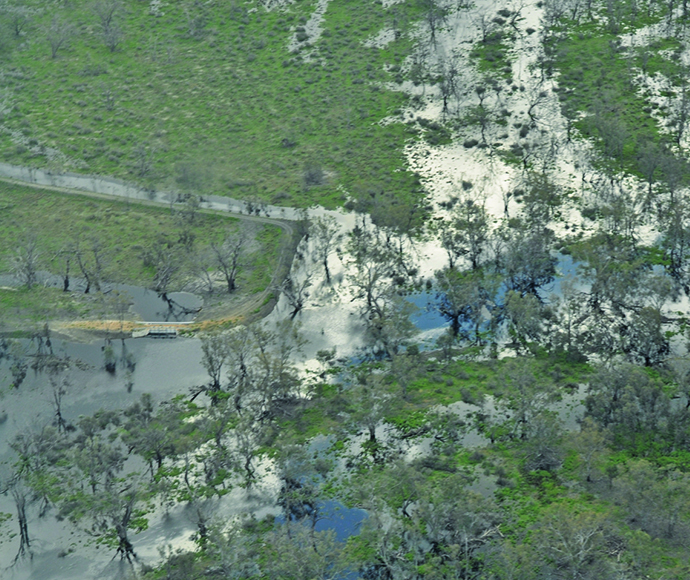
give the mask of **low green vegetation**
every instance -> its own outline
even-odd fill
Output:
[[[671,183],[672,189],[689,179],[683,156],[678,149],[687,128],[687,106],[685,94],[689,71],[681,62],[683,46],[670,26],[665,34],[648,42],[642,33],[640,40],[628,41],[629,37],[649,26],[660,27],[667,17],[667,6],[650,4],[643,8],[632,3],[621,2],[615,14],[601,10],[595,19],[581,12],[573,19],[564,14],[546,29],[544,45],[545,58],[541,65],[548,74],[557,74],[558,91],[563,113],[584,137],[593,139],[601,155],[594,165],[611,172],[623,171],[650,181]],[[676,102],[667,106],[654,101],[659,97],[676,97]],[[653,86],[666,80],[671,89],[662,89],[655,97]],[[685,26],[680,18],[675,26]]]
[[[626,573],[683,579],[690,569],[685,544],[690,533],[687,511],[690,483],[682,450],[688,443],[689,408],[672,404],[680,392],[675,378],[665,370],[586,365],[546,356],[474,361],[460,356],[444,363],[441,352],[404,353],[406,377],[401,381],[398,360],[340,366],[329,364],[310,378],[298,379],[294,366],[278,363],[292,347],[283,339],[295,330],[284,324],[276,332],[244,327],[202,337],[203,361],[210,379],[194,393],[157,404],[147,394],[120,412],[100,411],[72,422],[58,411],[55,424],[20,435],[12,444],[18,454],[17,475],[36,494],[80,528],[97,527],[97,541],[128,560],[136,553],[137,532],[145,529],[156,502],[184,502],[196,516],[195,553],[169,552],[158,569],[141,568],[141,578],[197,578],[244,569],[242,578],[301,578],[297,571],[309,570],[308,578],[327,578],[336,569],[365,577],[375,568],[392,578],[443,576],[450,571],[472,570],[476,578],[512,579],[516,565],[526,580],[544,578],[558,570],[593,578]],[[215,522],[212,505],[237,487],[260,487],[259,462],[269,460],[280,485],[277,502],[282,517]],[[335,500],[341,509],[358,507],[368,514],[357,533],[338,542],[331,531],[315,531],[314,525],[328,513],[325,502]],[[429,451],[406,459],[410,446],[424,441]],[[120,478],[133,456],[142,468]],[[86,452],[108,469],[93,469],[93,463],[80,460]],[[58,357],[44,353],[45,364],[60,368]],[[449,411],[457,401],[464,401],[470,412]],[[563,429],[576,417],[582,417],[580,430]],[[462,383],[476,385],[471,402]],[[327,435],[314,447],[309,440],[317,435]],[[464,551],[454,548],[459,540],[467,541]],[[447,387],[442,395],[434,387],[442,383]],[[296,393],[310,391],[309,401]]]
[[[512,78],[512,64],[511,45],[515,38],[515,31],[511,29],[510,25],[506,18],[517,18],[518,14],[502,8],[493,18],[487,15],[482,16],[482,37],[473,47],[470,53],[470,57],[476,64],[478,71],[486,77],[498,81]]]
[[[0,147],[4,161],[117,176],[129,181],[197,193],[212,192],[243,199],[259,199],[283,205],[304,206],[317,202],[328,207],[342,206],[349,195],[355,198],[374,192],[395,190],[400,201],[417,204],[423,195],[405,164],[403,146],[413,135],[403,123],[379,123],[406,105],[406,94],[386,87],[398,79],[400,67],[413,45],[406,34],[417,10],[415,3],[405,3],[386,10],[377,3],[364,3],[353,11],[348,3],[329,3],[318,40],[299,40],[292,51],[288,47],[293,37],[305,39],[304,25],[317,5],[313,2],[288,3],[271,11],[251,2],[171,2],[157,9],[146,2],[100,3],[115,8],[108,29],[118,38],[112,50],[107,45],[106,25],[92,1],[77,1],[64,6],[33,2],[11,3],[0,14],[0,28],[4,36],[0,55],[7,105],[2,113]],[[369,48],[363,43],[386,25],[398,30],[395,40],[383,48]],[[18,38],[9,29],[20,4],[27,17]],[[53,56],[49,40],[61,31],[65,39]]]
[[[0,327],[0,331],[7,331],[7,326],[16,327],[12,322],[19,323],[19,328],[31,327],[48,319],[79,320],[100,317],[104,314],[102,302],[94,297],[64,293],[59,289],[36,286],[30,290],[23,288],[0,288],[0,311],[2,315],[2,323]]]

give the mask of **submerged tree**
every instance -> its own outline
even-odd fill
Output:
[[[538,290],[555,280],[557,259],[550,253],[554,240],[553,232],[545,228],[532,231],[522,228],[511,230],[508,235],[509,239],[505,253],[502,257],[503,273],[507,287],[520,295],[531,294],[539,298]]]
[[[26,484],[20,469],[13,472],[5,482],[0,482],[0,493],[5,494],[9,492],[14,502],[16,511],[19,541],[19,545],[17,553],[14,559],[14,563],[27,556],[33,558],[33,552],[31,548],[31,539],[29,534],[27,508],[31,500],[32,490]]]
[[[208,385],[200,387],[194,397],[203,392],[209,395],[214,406],[218,403],[222,388],[223,368],[227,361],[228,355],[227,334],[217,333],[212,333],[201,336],[202,359],[201,361],[209,376],[210,381]]]
[[[309,228],[310,239],[312,239],[314,244],[314,259],[322,264],[326,278],[326,283],[330,285],[331,279],[331,275],[328,263],[329,256],[339,243],[341,239],[340,229],[334,217],[329,217],[317,218],[312,221]]]
[[[482,257],[486,250],[489,232],[489,226],[488,217],[484,206],[470,199],[466,199],[455,204],[454,210],[449,222],[440,223],[440,237],[441,243],[448,256],[450,269],[456,267],[458,258],[467,258],[473,270],[479,268]]]
[[[436,301],[434,307],[444,318],[450,322],[450,328],[453,336],[462,338],[476,344],[483,344],[486,333],[491,330],[492,321],[490,312],[496,308],[496,297],[500,283],[498,278],[481,270],[461,272],[451,268],[447,268],[436,273]]]
[[[18,469],[23,479],[37,497],[57,508],[60,515],[74,523],[83,525],[85,531],[113,548],[123,558],[130,560],[136,556],[129,538],[129,530],[141,531],[148,525],[145,515],[149,507],[147,500],[150,495],[148,484],[135,473],[125,472],[127,452],[117,432],[120,421],[118,413],[101,411],[94,415],[80,418],[73,431],[61,431],[49,426],[36,433],[20,434],[11,445],[19,456]]]
[[[311,285],[311,275],[309,274],[300,281],[296,281],[290,274],[285,278],[279,288],[280,291],[285,298],[292,309],[289,316],[290,320],[294,320],[298,313],[303,309],[305,301],[310,296],[307,290]]]

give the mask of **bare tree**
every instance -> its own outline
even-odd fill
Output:
[[[132,302],[131,296],[127,292],[123,292],[118,290],[115,290],[108,293],[106,306],[108,315],[115,314],[118,320],[121,338],[124,340],[124,321]]]
[[[104,31],[103,36],[104,43],[111,53],[115,52],[121,43],[124,38],[124,32],[117,24],[113,24],[107,31]]]
[[[202,350],[202,364],[209,375],[210,383],[196,390],[194,396],[204,392],[210,396],[212,405],[216,406],[220,400],[220,395],[222,388],[221,380],[222,382],[223,369],[228,359],[228,343],[229,335],[217,333],[214,333],[201,336]]]
[[[215,255],[208,252],[204,252],[196,257],[194,261],[194,272],[199,282],[199,284],[207,293],[211,294],[214,292],[215,278]]]
[[[450,221],[439,224],[441,243],[448,256],[450,268],[455,268],[457,258],[464,257],[470,261],[472,269],[476,270],[480,265],[482,255],[486,249],[488,239],[489,225],[487,214],[484,205],[476,202],[471,199],[467,198],[457,203]]]
[[[690,71],[683,70],[681,81],[680,93],[676,98],[669,108],[669,118],[666,125],[673,131],[673,139],[677,146],[681,146],[683,139],[686,134],[690,120],[690,94],[688,90],[688,81],[687,76]]]
[[[133,151],[133,154],[135,170],[139,177],[144,177],[150,173],[153,166],[154,150],[145,143],[139,143]]]
[[[15,562],[27,554],[32,555],[30,541],[30,537],[28,531],[28,520],[26,512],[27,503],[30,497],[30,490],[24,483],[21,477],[15,474],[14,478],[11,481],[9,487],[16,507],[19,530],[20,545],[17,554],[15,558]]]
[[[154,265],[155,271],[153,283],[153,289],[165,300],[167,300],[167,295],[170,286],[181,267],[180,259],[178,254],[174,249],[163,246],[159,246],[154,257]]]
[[[76,259],[81,272],[85,279],[86,285],[84,292],[86,295],[90,292],[92,281],[92,276],[90,270],[87,266],[86,258],[83,252],[81,245],[77,242],[75,246],[75,253],[74,255]]]
[[[55,377],[50,377],[50,382],[52,390],[52,398],[51,403],[55,412],[54,425],[57,427],[58,431],[64,433],[68,425],[62,413],[62,405],[64,396],[67,394],[67,390],[69,383],[65,377],[62,381],[58,381]]]
[[[95,235],[91,237],[90,244],[90,248],[93,259],[93,269],[95,276],[95,280],[94,280],[97,290],[100,291],[102,282],[104,277],[104,271],[106,263],[106,257],[103,242]]]
[[[236,288],[237,277],[242,263],[243,252],[245,244],[247,240],[247,234],[243,229],[235,233],[226,235],[224,241],[220,244],[212,243],[211,247],[214,254],[216,263],[225,278],[227,285],[228,293],[232,293]]]
[[[57,264],[57,269],[60,276],[63,280],[63,291],[68,293],[70,282],[70,270],[74,253],[73,247],[70,245],[65,245],[53,255],[53,262]]]
[[[177,214],[183,225],[184,226],[191,226],[195,221],[199,210],[201,206],[201,199],[199,195],[189,193],[177,194],[176,203],[182,204]]]
[[[247,489],[251,488],[257,479],[255,460],[261,437],[264,429],[260,423],[248,416],[244,416],[240,418],[234,432],[235,440],[234,457],[237,471],[243,475],[244,485]]]
[[[98,18],[103,32],[105,32],[115,25],[116,18],[119,12],[122,8],[122,3],[118,0],[99,0],[93,7],[94,12]]]
[[[460,99],[461,93],[461,77],[459,65],[455,57],[440,60],[438,67],[438,71],[441,79],[439,87],[443,101],[443,107],[442,111],[443,115],[447,115],[449,111],[448,100],[453,96],[457,104]]]
[[[497,28],[497,24],[487,12],[481,11],[473,17],[473,23],[479,30],[481,34],[481,42],[485,44],[489,42]]]
[[[330,285],[331,277],[328,262],[329,255],[341,240],[341,236],[339,233],[339,227],[334,217],[317,218],[310,224],[309,232],[314,242],[315,261],[319,262],[323,265],[326,277],[326,282]]]
[[[672,154],[667,154],[662,159],[662,170],[665,184],[669,195],[669,201],[672,205],[677,203],[676,194],[683,181],[687,179],[688,173],[688,166],[686,161],[681,157],[677,157]]]
[[[102,90],[101,94],[103,99],[103,103],[107,111],[113,111],[115,107],[115,94],[111,87],[102,84]]]
[[[71,38],[75,35],[76,31],[75,27],[70,23],[65,21],[62,19],[56,16],[52,19],[51,24],[46,31],[46,36],[51,48],[51,57],[55,59],[59,50],[65,46]]]
[[[77,239],[73,247],[74,255],[80,270],[85,279],[86,283],[85,294],[90,292],[92,285],[96,291],[100,291],[102,282],[105,263],[105,255],[103,246],[100,240],[95,236],[90,239],[90,246],[87,250],[81,240]]]
[[[205,4],[197,0],[190,2],[184,9],[184,11],[187,23],[187,32],[190,38],[201,39],[206,33],[205,29],[208,24],[209,18]]]
[[[24,6],[16,6],[6,5],[2,7],[2,11],[6,14],[10,27],[15,38],[19,38],[28,28],[31,22],[30,14],[31,14],[30,10]]]
[[[664,159],[664,152],[654,142],[647,142],[642,145],[638,154],[638,166],[648,184],[648,188],[647,203],[651,202],[653,194],[653,186],[657,173],[662,167]]]
[[[623,153],[624,146],[629,138],[629,133],[623,120],[612,116],[596,115],[590,118],[592,123],[602,141],[605,154],[613,158],[620,159]]]
[[[436,44],[436,35],[440,27],[442,27],[447,21],[448,13],[448,9],[441,0],[418,0],[418,4],[423,13],[423,18],[428,27],[432,43]]]
[[[293,320],[302,309],[306,300],[310,294],[307,291],[308,287],[311,286],[311,275],[308,275],[301,283],[295,282],[293,278],[289,276],[284,280],[279,289],[286,298],[292,309],[290,316],[290,320]]]
[[[12,269],[14,273],[20,280],[23,285],[30,289],[37,283],[37,270],[39,265],[40,253],[38,249],[37,238],[33,235],[28,235],[19,243],[19,247],[16,250],[12,263]]]

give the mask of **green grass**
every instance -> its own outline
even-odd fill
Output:
[[[382,385],[396,400],[387,421],[403,430],[413,429],[422,425],[425,421],[426,412],[431,408],[460,401],[479,405],[485,395],[501,395],[503,391],[502,378],[508,367],[514,363],[515,359],[505,358],[500,360],[478,361],[453,361],[447,364],[430,360],[422,360],[414,373],[417,378],[409,385],[407,398],[403,400],[400,386],[391,378]],[[342,413],[347,410],[346,394],[341,393],[337,386],[324,384],[320,386],[304,410],[294,413],[281,424],[281,429],[303,443],[319,434],[325,435],[336,432]],[[528,364],[528,370],[539,380],[552,381],[556,391],[566,394],[571,386],[586,381],[592,369],[588,364],[571,362],[562,357],[544,354],[533,358],[520,358],[521,362]]]
[[[622,30],[631,31],[657,20],[658,16],[640,18],[627,17],[619,30],[614,32],[605,22],[587,22],[580,24],[562,21],[562,31],[546,41],[545,48],[554,72],[558,72],[559,96],[564,114],[585,137],[593,139],[600,154],[597,165],[644,177],[644,171],[640,162],[646,142],[668,147],[672,138],[663,131],[652,113],[656,106],[639,89],[636,78],[642,68],[649,75],[661,73],[675,83],[679,83],[681,69],[674,55],[680,45],[675,38],[660,39],[648,47],[622,48],[619,43]]]
[[[487,36],[486,42],[479,42],[474,45],[470,53],[470,57],[476,64],[478,71],[486,75],[487,79],[504,79],[508,80],[512,78],[512,69],[511,62],[513,56],[510,51],[510,44],[515,36],[501,29],[494,32]]]
[[[30,290],[0,288],[0,320],[0,332],[5,330],[3,322],[8,323],[19,320],[30,325],[41,323],[50,318],[77,319],[86,318],[99,315],[103,312],[102,301],[95,295],[89,295],[65,293],[55,288],[45,288],[37,286]]]
[[[209,244],[223,241],[224,236],[240,229],[241,220],[216,214],[198,213],[191,225],[186,225],[168,209],[90,198],[4,183],[0,183],[0,272],[10,272],[17,246],[27,237],[35,236],[40,254],[39,269],[57,273],[56,253],[78,240],[87,253],[94,240],[98,240],[104,250],[104,281],[125,283],[151,287],[154,269],[145,263],[144,256],[161,245],[180,249],[184,262],[181,273],[171,289],[178,289],[191,277],[193,263],[209,250]],[[274,225],[258,223],[246,262],[238,280],[238,294],[248,295],[263,291],[268,285],[277,266],[283,241],[282,229]],[[36,287],[30,291],[4,291],[0,309],[5,312],[17,312],[23,308],[33,317],[42,315],[39,307],[43,301],[48,309],[61,317],[78,318],[94,314],[89,301],[60,292]],[[191,249],[183,249],[179,239],[186,228],[194,239]],[[81,276],[74,259],[70,268],[72,277]]]
[[[378,124],[407,103],[405,94],[381,88],[399,75],[384,70],[384,65],[399,66],[412,48],[406,34],[383,49],[367,48],[361,43],[394,20],[403,31],[414,18],[416,8],[403,3],[390,12],[370,2],[351,3],[335,0],[328,5],[321,37],[310,60],[286,49],[295,27],[302,25],[316,5],[305,0],[270,13],[250,2],[210,2],[193,8],[205,13],[206,25],[197,37],[189,36],[184,3],[166,3],[161,16],[150,15],[148,3],[130,2],[121,21],[126,36],[114,54],[104,46],[90,2],[81,1],[39,12],[25,38],[13,41],[0,62],[6,87],[15,106],[4,118],[5,127],[24,135],[29,143],[19,144],[6,133],[0,134],[0,157],[7,162],[45,166],[61,165],[30,147],[54,147],[72,159],[80,171],[110,175],[142,183],[222,194],[239,198],[259,198],[284,205],[303,206],[318,202],[330,207],[342,205],[347,192],[354,196],[368,195],[369,191],[395,190],[398,197],[411,203],[420,199],[420,187],[407,168],[402,148],[411,135],[404,123]],[[78,25],[78,33],[53,60],[42,29],[55,14]],[[318,167],[318,177],[305,184],[305,169]],[[114,99],[111,107],[104,96],[109,90]],[[142,158],[151,161],[150,168],[143,168]]]
[[[447,365],[432,362],[426,365],[421,377],[410,386],[409,406],[412,411],[439,404],[445,405],[462,400],[468,403],[480,403],[484,395],[495,394],[501,375],[512,362],[513,358],[504,358],[499,360],[481,361],[453,361]],[[566,385],[581,382],[591,371],[587,364],[569,362],[561,357],[545,355],[536,358],[520,359],[528,362],[530,371],[536,377],[542,377],[552,381],[559,388],[564,388]]]

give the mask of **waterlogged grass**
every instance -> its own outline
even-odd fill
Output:
[[[515,360],[507,357],[499,360],[479,361],[453,361],[447,364],[436,362],[428,363],[418,379],[410,385],[408,406],[412,409],[421,409],[438,404],[446,405],[459,401],[479,405],[485,395],[492,395],[502,391],[501,386],[505,374]],[[591,370],[587,364],[571,362],[562,357],[544,355],[533,358],[520,359],[528,364],[527,370],[535,377],[552,382],[557,389],[582,382]]]
[[[471,361],[454,360],[447,363],[420,359],[418,367],[409,371],[408,376],[413,377],[404,396],[401,385],[391,376],[385,377],[378,388],[384,390],[393,402],[386,421],[403,431],[412,431],[423,426],[427,421],[428,410],[439,405],[445,406],[460,401],[480,406],[486,395],[503,396],[506,380],[517,360],[507,357],[499,360]],[[347,387],[329,384],[320,384],[315,391],[315,395],[303,409],[295,412],[280,426],[301,441],[306,441],[320,434],[338,433],[341,422],[348,412]],[[587,363],[573,362],[562,356],[541,354],[534,358],[520,358],[519,362],[525,365],[524,371],[532,374],[538,381],[552,384],[555,393],[566,394],[579,384],[586,381],[591,372],[591,367]],[[382,367],[377,363],[366,365],[369,372],[379,372]]]
[[[33,2],[38,10],[27,33],[9,43],[1,57],[0,66],[11,109],[3,117],[4,132],[0,132],[0,157],[7,162],[64,168],[115,176],[142,183],[247,198],[258,198],[284,205],[303,206],[318,202],[330,207],[342,205],[348,195],[367,195],[369,191],[395,191],[398,198],[411,203],[420,199],[421,189],[406,167],[402,148],[411,135],[402,123],[379,125],[379,121],[405,106],[408,98],[401,92],[385,89],[383,84],[398,80],[400,66],[413,45],[404,33],[416,16],[416,4],[404,2],[389,10],[370,2],[346,3],[333,0],[326,10],[322,36],[311,47],[306,41],[292,54],[287,45],[298,27],[303,26],[317,4],[303,1],[269,12],[252,2],[166,3],[156,16],[145,2],[128,3],[118,19],[125,36],[112,54],[105,46],[91,2],[79,1],[63,6]],[[53,60],[44,29],[54,16],[75,26],[75,33]],[[363,41],[393,23],[402,33],[384,49],[364,47]],[[51,160],[46,148],[54,148],[62,153]]]

